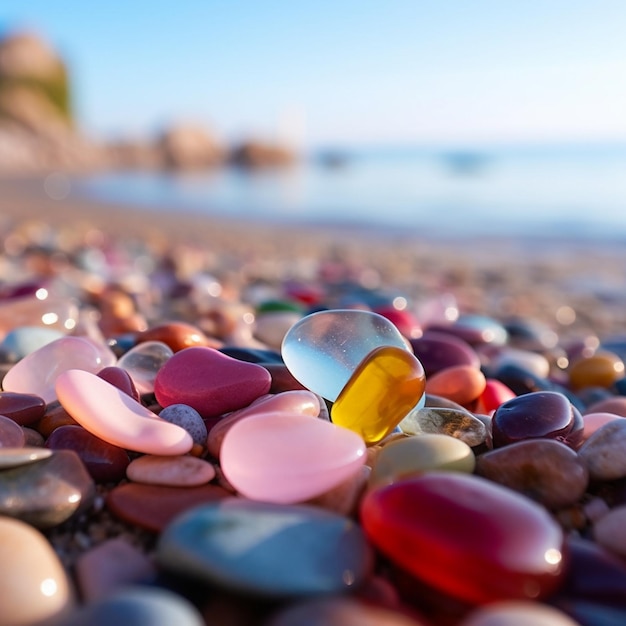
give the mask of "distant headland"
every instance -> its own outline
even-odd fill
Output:
[[[30,32],[19,32],[0,36],[0,174],[26,174],[52,171],[83,172],[110,170],[178,170],[203,169],[229,164],[250,168],[287,166],[295,162],[299,156],[287,146],[250,138],[236,145],[222,145],[210,130],[196,123],[183,120],[174,121],[148,140],[124,139],[106,142],[90,139],[80,128],[73,111],[72,80],[64,60],[40,35]]]

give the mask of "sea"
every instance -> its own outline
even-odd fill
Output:
[[[72,193],[96,199],[134,205],[145,210],[182,211],[240,219],[372,228],[454,237],[487,235],[577,238],[626,239],[626,142],[576,145],[525,145],[454,149],[417,146],[386,146],[313,150],[291,167],[253,169],[225,166],[200,172],[113,172],[85,176],[72,182]]]

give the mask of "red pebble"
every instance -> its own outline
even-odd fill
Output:
[[[130,374],[122,368],[114,366],[109,366],[99,371],[97,376],[108,382],[134,399],[138,402],[140,401],[140,395]]]
[[[479,397],[477,405],[474,412],[489,415],[505,402],[516,397],[516,395],[507,385],[496,379],[487,379],[484,391]]]
[[[433,472],[370,491],[363,499],[360,514],[363,528],[375,547],[396,565],[456,601],[480,604],[509,599],[538,599],[548,596],[561,584],[565,571],[562,561],[563,531],[545,509],[523,496],[480,477],[452,472]]]
[[[197,410],[203,418],[215,417],[231,411],[246,407],[254,400],[268,392],[272,382],[270,373],[263,366],[235,359],[209,347],[192,347],[177,352],[160,368],[155,380],[155,396],[161,406],[166,407],[172,404],[186,404]]]

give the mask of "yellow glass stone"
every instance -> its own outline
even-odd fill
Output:
[[[388,435],[419,401],[425,391],[425,375],[423,367],[419,360],[407,350],[393,346],[382,346],[372,351],[358,366],[342,390],[331,409],[331,419],[334,424],[347,428],[359,434],[367,444],[376,443]]]

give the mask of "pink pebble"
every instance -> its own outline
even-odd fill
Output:
[[[209,432],[207,440],[207,447],[210,454],[219,459],[222,442],[229,429],[237,422],[246,417],[262,413],[275,412],[297,413],[317,417],[320,412],[320,402],[318,396],[310,391],[302,390],[294,390],[273,394],[267,394],[257,399],[247,407],[231,413],[220,420],[213,426]]]
[[[591,413],[583,415],[584,428],[583,433],[583,441],[585,441],[600,428],[606,424],[616,419],[624,419],[623,417],[612,413],[604,412],[599,412],[595,413]]]
[[[31,353],[19,361],[8,371],[3,380],[2,384],[4,391],[35,394],[39,396],[49,403],[56,399],[55,390],[55,382],[58,376],[63,372],[70,369],[78,369],[96,373],[107,366],[112,365],[105,352],[98,347],[93,341],[79,337],[68,336],[54,341]]]
[[[209,347],[190,347],[175,353],[162,367],[156,375],[154,390],[157,400],[161,406],[166,407],[172,404],[186,404],[197,410],[203,418],[213,417],[248,406],[253,401],[269,391],[271,384],[271,375],[265,368],[257,364],[237,360]]]
[[[146,484],[186,487],[196,486],[206,484],[215,478],[216,474],[215,468],[209,462],[190,455],[168,456],[145,455],[132,460],[125,471],[129,480]]]
[[[475,412],[481,414],[490,415],[502,404],[507,401],[516,397],[516,395],[507,385],[496,379],[487,379],[484,390],[478,399],[478,404],[475,408]]]
[[[182,428],[166,421],[137,402],[125,393],[94,374],[81,370],[68,370],[59,375],[56,381],[56,392],[61,405],[78,423],[93,434],[107,442],[129,450],[158,455],[176,455],[188,453],[194,444],[191,436]]]
[[[352,431],[306,415],[282,413],[266,413],[242,419],[231,427],[223,440],[220,457],[222,470],[227,479],[239,493],[251,499],[280,503],[297,503],[321,495],[354,475],[365,462],[365,445],[361,437]]]

